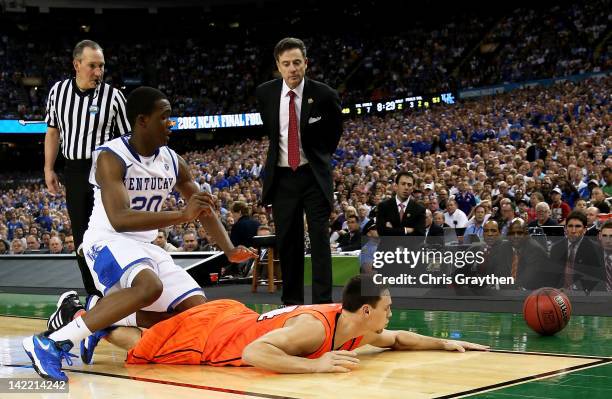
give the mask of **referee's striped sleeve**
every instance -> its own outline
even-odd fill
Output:
[[[115,88],[113,99],[113,107],[116,111],[115,114],[115,123],[116,129],[119,133],[121,135],[127,134],[131,129],[130,125],[127,119],[126,106],[126,101],[125,97],[121,91]]]
[[[49,92],[47,101],[46,110],[45,121],[48,127],[57,128],[57,114],[55,106],[56,106],[56,96],[58,88],[60,81],[54,84]]]

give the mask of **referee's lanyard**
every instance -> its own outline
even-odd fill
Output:
[[[97,84],[96,87],[95,91],[93,92],[93,96],[91,99],[91,104],[89,107],[89,113],[92,115],[96,115],[99,111],[99,106],[94,103],[96,99],[98,96],[100,89],[100,84]]]

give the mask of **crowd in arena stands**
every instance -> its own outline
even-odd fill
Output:
[[[371,99],[376,100],[405,97],[433,92],[442,93],[457,90],[457,85],[452,75],[453,69],[465,55],[470,46],[474,46],[493,22],[490,17],[470,17],[458,16],[454,20],[437,29],[429,30],[417,24],[412,26],[403,34],[377,39],[375,43],[369,43],[365,46],[373,50],[367,52],[347,83],[347,89],[343,94],[344,103],[353,103]]]
[[[541,78],[566,76],[610,68],[610,53],[604,48],[600,54],[596,54],[597,47],[604,37],[609,23],[609,14],[605,0],[604,1],[578,2],[565,6],[557,5],[549,9],[546,14],[540,14],[529,8],[517,8],[512,14],[505,17],[485,36],[481,43],[480,50],[469,59],[460,70],[460,87],[473,87]]]
[[[330,220],[331,245],[337,252],[358,249],[358,236],[371,230],[373,211],[379,202],[393,194],[393,177],[399,170],[411,170],[417,177],[414,195],[431,213],[430,218],[436,225],[467,229],[466,235],[475,234],[482,238],[482,223],[490,218],[498,220],[502,235],[507,234],[511,221],[518,216],[534,227],[563,224],[570,211],[579,210],[587,215],[589,229],[597,229],[597,214],[609,213],[612,194],[612,104],[609,97],[612,87],[612,76],[575,83],[567,82],[546,88],[528,88],[506,94],[466,101],[450,106],[441,105],[425,111],[403,112],[345,120],[345,133],[332,159],[336,201]],[[204,151],[187,152],[183,155],[196,182],[215,197],[218,214],[234,242],[246,245],[260,226],[275,232],[271,209],[261,205],[261,174],[268,142],[266,138],[259,140],[248,140]],[[45,190],[41,172],[38,178],[18,174],[1,176],[0,205],[0,253],[75,252],[64,194],[53,196]],[[217,250],[215,243],[199,223],[195,222],[160,230],[154,243],[169,251]],[[165,200],[164,209],[181,209],[186,204],[176,193]]]
[[[345,104],[370,100],[447,91],[493,84],[590,72],[611,69],[612,63],[604,39],[607,23],[606,0],[583,1],[567,6],[550,6],[538,11],[521,7],[497,20],[489,16],[458,15],[434,27],[418,22],[396,28],[397,33],[373,37],[368,33],[325,33],[304,37],[308,50],[310,77],[325,82],[338,89]],[[105,51],[106,61],[105,81],[117,87],[133,87],[143,84],[157,87],[168,95],[173,106],[173,115],[184,116],[253,112],[255,108],[254,90],[256,85],[270,79],[275,68],[269,45],[250,38],[246,26],[243,39],[229,38],[221,44],[217,41],[189,35],[178,40],[167,37],[146,40],[98,38]],[[48,90],[55,81],[72,76],[71,59],[72,46],[83,37],[74,35],[51,41],[41,38],[36,41],[5,33],[0,38],[0,118],[38,120],[43,118]]]

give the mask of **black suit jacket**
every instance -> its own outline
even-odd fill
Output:
[[[361,241],[361,234],[358,230],[358,232],[354,233],[352,237],[347,233],[341,236],[337,241],[339,247],[341,251],[353,251],[361,249],[362,244]]]
[[[428,234],[428,236],[444,236],[444,232],[443,228],[434,223],[433,222],[430,226]]]
[[[300,118],[300,136],[302,148],[317,181],[330,204],[333,208],[333,185],[331,163],[331,158],[339,142],[342,132],[343,126],[340,100],[337,91],[320,82],[305,78],[301,107]],[[278,163],[280,130],[279,121],[279,111],[283,80],[277,79],[262,84],[256,89],[257,106],[262,118],[264,131],[268,134],[270,141],[264,172],[262,198],[263,204],[271,204],[273,200],[273,193],[275,169]],[[316,121],[310,123],[311,119]]]
[[[544,286],[546,281],[546,273],[543,267],[548,261],[548,256],[545,248],[532,238],[526,237],[518,248],[519,258],[517,274],[517,280],[514,285],[517,287],[523,287],[529,289],[536,289]]]
[[[444,232],[443,228],[434,223],[432,223],[429,229],[426,240],[425,239],[426,244],[434,244],[443,245],[444,243]]]
[[[605,270],[603,260],[602,250],[594,238],[584,236],[577,249],[574,261],[574,283],[586,290],[601,289],[605,278]],[[549,281],[556,287],[562,287],[564,284],[564,274],[568,251],[568,243],[566,237],[552,246],[550,253],[550,269],[552,279]]]
[[[585,234],[585,236],[594,237],[594,236],[598,236],[599,232],[599,229],[598,229],[596,224],[594,224],[594,225],[586,229]]]
[[[486,245],[485,250],[484,262],[480,268],[483,274],[493,274],[496,276],[510,276],[512,263],[513,249],[509,241],[499,239],[491,246]]]
[[[252,238],[257,234],[257,230],[260,224],[256,221],[246,216],[242,216],[232,227],[230,235],[230,239],[233,245],[237,246],[242,245],[248,247],[253,246]]]
[[[405,210],[403,219],[400,221],[399,211],[397,205],[395,196],[387,200],[381,202],[378,206],[376,224],[379,236],[425,236],[425,208],[415,202],[415,200],[411,197]],[[406,234],[404,228],[409,227],[414,228],[414,233]],[[391,222],[392,228],[386,226],[387,222]]]

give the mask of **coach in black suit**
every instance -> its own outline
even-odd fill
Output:
[[[550,252],[550,265],[552,277],[551,283],[556,287],[563,287],[567,289],[581,289],[587,292],[597,289],[603,289],[604,285],[605,273],[601,248],[592,237],[584,237],[587,223],[586,215],[578,211],[572,211],[566,219],[566,238],[553,245]]]
[[[425,236],[425,208],[417,203],[411,196],[414,185],[414,176],[409,172],[402,171],[397,174],[395,178],[396,190],[396,195],[392,198],[381,202],[378,206],[376,223],[379,236]]]
[[[328,220],[333,206],[333,188],[331,158],[337,147],[342,131],[342,118],[340,102],[337,92],[324,84],[304,77],[307,64],[305,45],[300,39],[285,38],[276,45],[274,52],[277,67],[282,77],[265,83],[259,86],[256,93],[259,112],[270,141],[264,173],[262,200],[266,204],[272,204],[283,279],[282,302],[287,305],[304,303],[304,225],[303,216],[305,211],[309,232],[313,268],[312,297],[313,303],[332,303],[332,286],[331,253],[329,242]]]
[[[417,203],[412,196],[415,181],[413,176],[410,172],[402,171],[395,176],[395,196],[379,203],[376,218],[377,231],[381,239],[377,250],[383,252],[393,252],[400,247],[410,250],[417,250],[421,248],[424,240],[425,232],[425,208]],[[399,276],[406,273],[416,276],[423,271],[422,265],[412,268],[402,263],[392,262],[386,264],[379,271],[388,276]],[[402,237],[393,239],[384,239],[385,236],[392,237]]]

